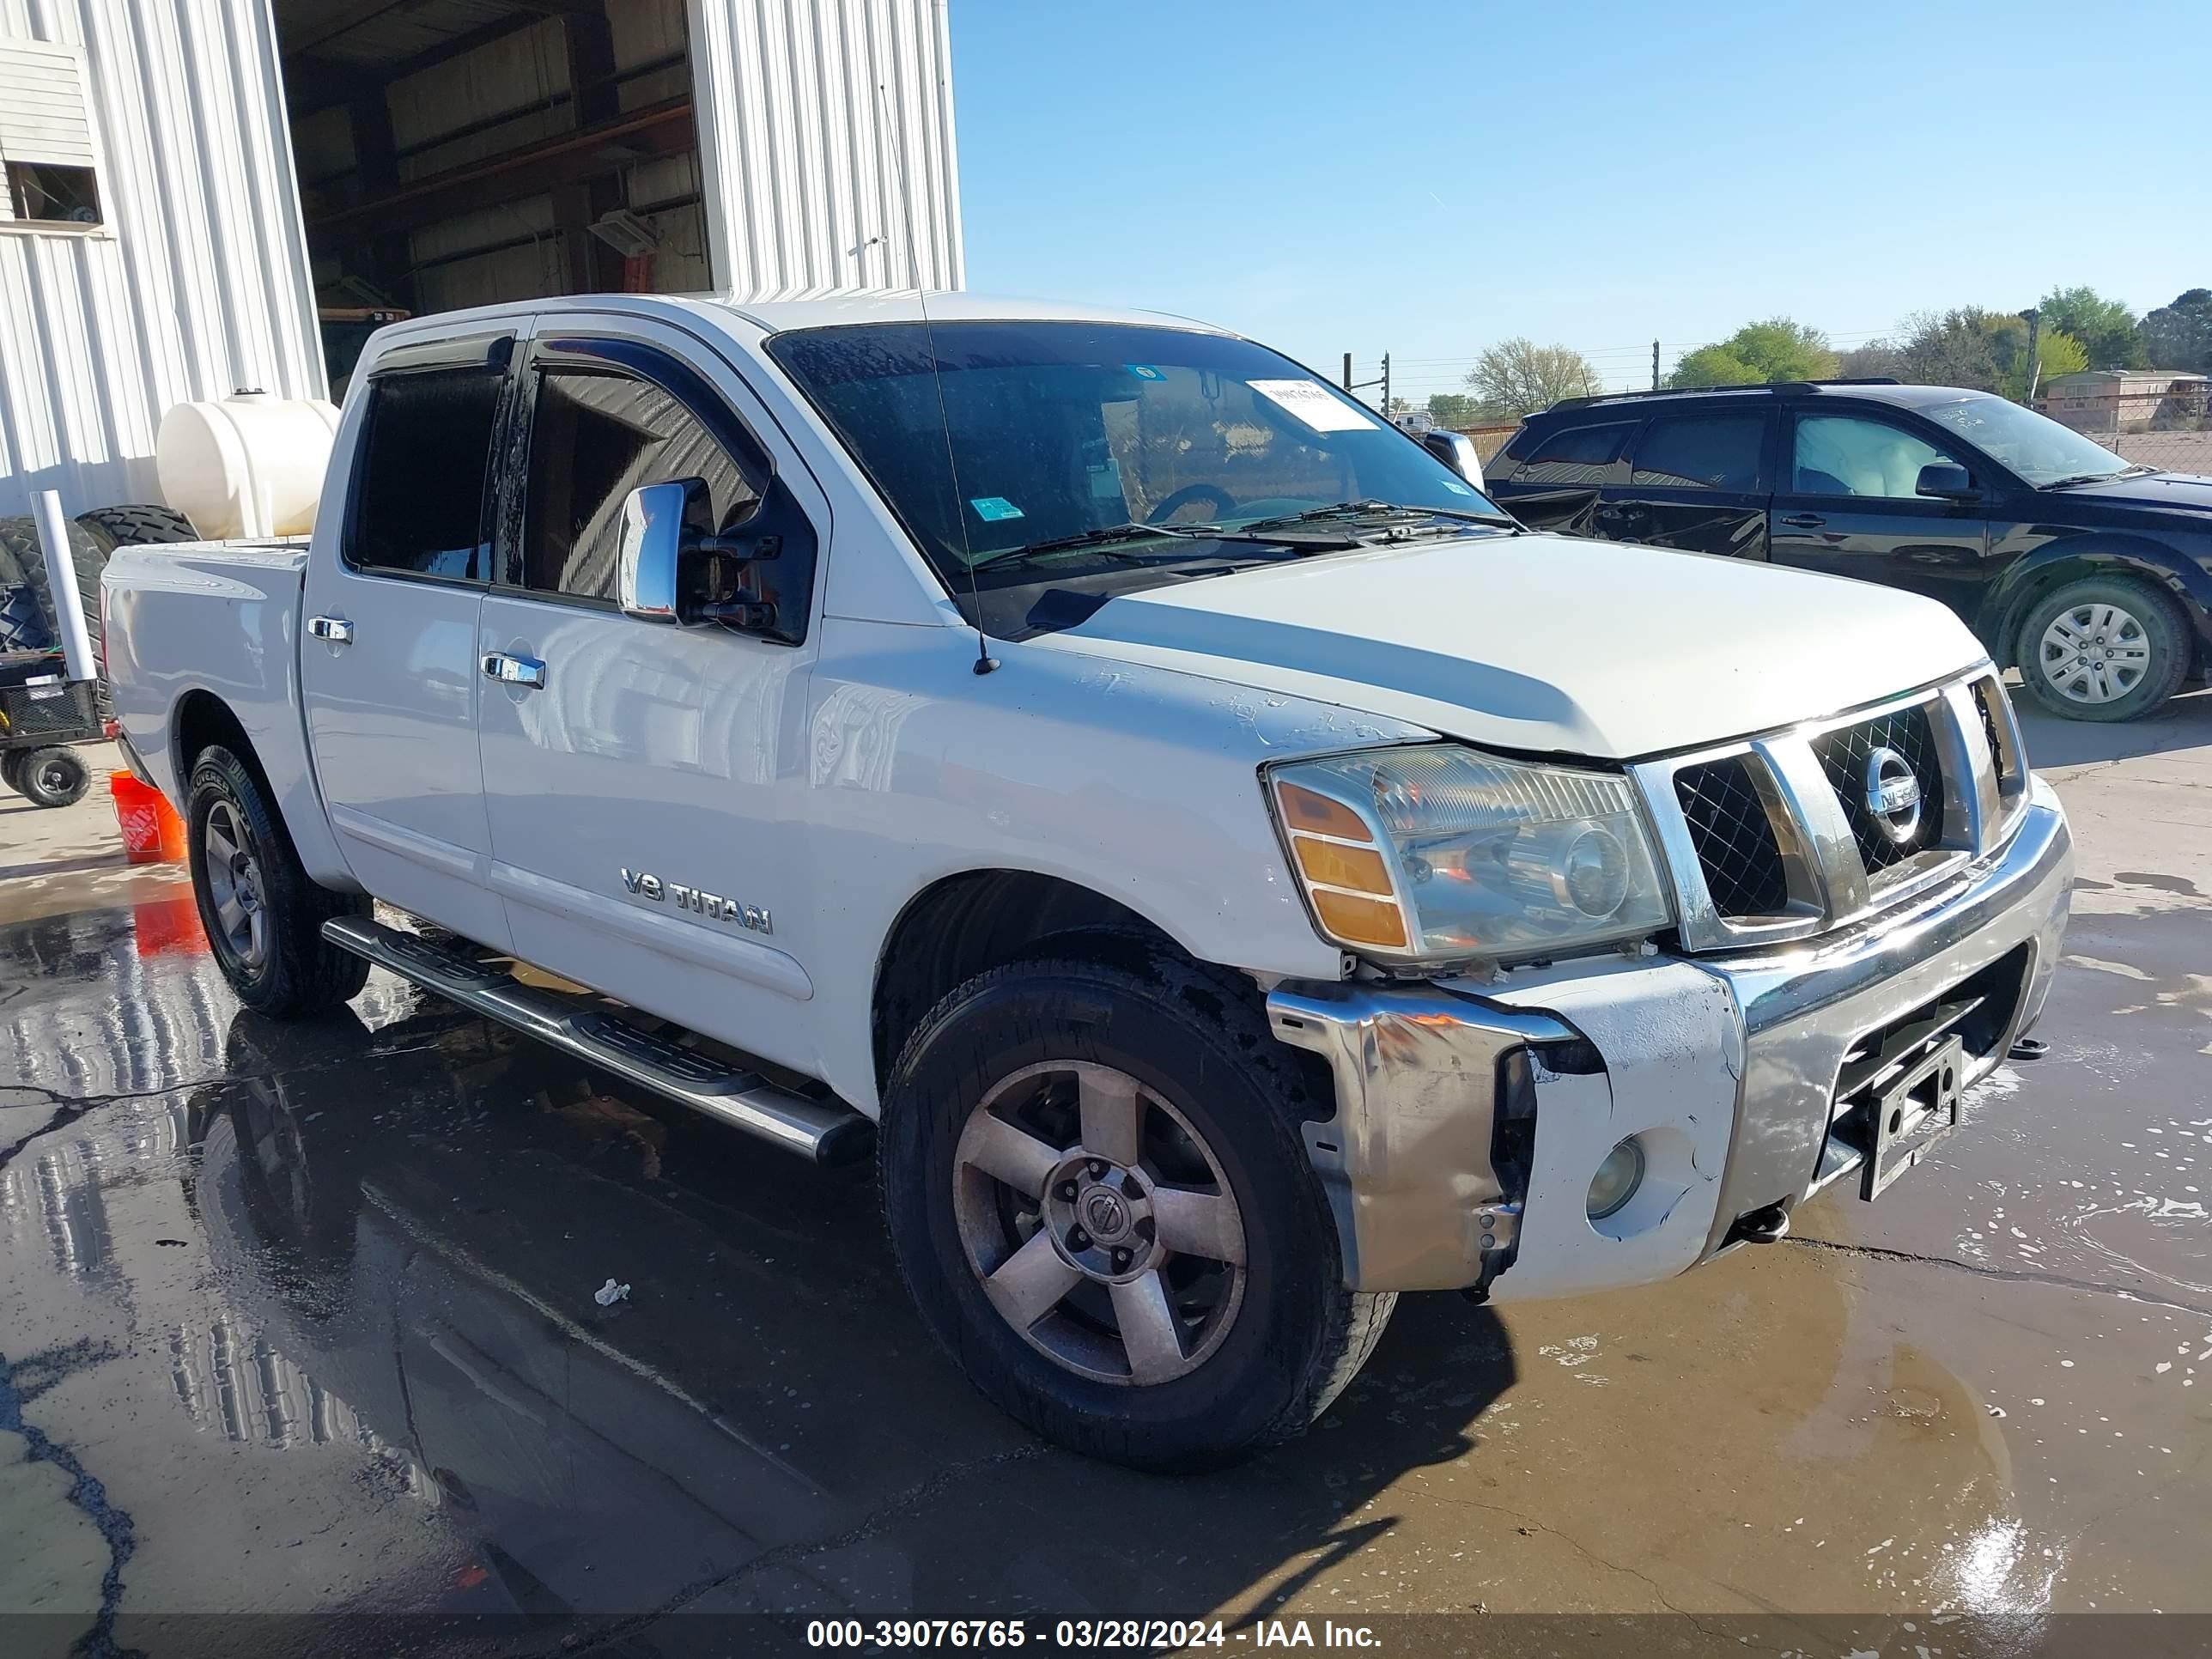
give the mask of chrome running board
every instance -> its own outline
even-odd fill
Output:
[[[326,921],[321,931],[325,940],[476,1012],[756,1137],[823,1164],[845,1164],[866,1157],[873,1140],[872,1121],[836,1099],[814,1100],[777,1085],[753,1072],[634,1025],[611,1009],[578,1006],[558,994],[524,983],[495,963],[482,962],[453,947],[362,918],[342,917]]]

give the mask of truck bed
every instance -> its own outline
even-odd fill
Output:
[[[217,700],[233,714],[252,745],[307,867],[320,879],[345,869],[326,829],[307,752],[299,682],[299,629],[307,538],[168,544],[120,548],[107,564],[102,580],[105,665],[121,734],[156,787],[182,811],[186,780],[178,775],[179,733]]]

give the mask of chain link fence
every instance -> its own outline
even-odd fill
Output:
[[[2212,399],[2212,380],[2179,378],[2163,388],[2052,396],[2038,401],[2039,410],[2132,462],[2172,471],[2212,475],[2212,416],[2208,416],[2208,401]]]

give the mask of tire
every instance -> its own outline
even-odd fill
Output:
[[[124,546],[192,542],[201,539],[190,520],[173,508],[157,504],[135,504],[94,508],[77,515],[76,522],[85,528],[106,557]]]
[[[21,763],[30,751],[24,750],[13,750],[0,752],[0,782],[11,791],[21,793],[20,780]]]
[[[2180,687],[2196,654],[2187,620],[2172,598],[2146,581],[2123,576],[2098,576],[2068,582],[2040,599],[2027,612],[2014,639],[2013,655],[2021,670],[2024,687],[2042,708],[2065,719],[2106,722],[2130,720],[2148,714],[2166,702]]]
[[[65,746],[52,745],[30,750],[18,763],[13,781],[18,792],[35,805],[46,808],[65,807],[82,799],[90,787],[90,771],[85,762],[74,750]]]
[[[938,1004],[904,1046],[883,1103],[881,1175],[885,1218],[902,1274],[932,1332],[984,1395],[1047,1439],[1087,1455],[1147,1471],[1185,1472],[1228,1466],[1302,1432],[1352,1378],[1381,1334],[1396,1298],[1347,1291],[1335,1230],[1297,1129],[1302,1111],[1323,1109],[1241,987],[1163,953],[1133,953],[1127,967],[1066,957],[1019,962],[973,978]],[[1095,1100],[1099,1146],[1135,1138],[1139,1155],[1061,1164]],[[1181,1221],[1170,1234],[1164,1193],[1177,1188]],[[999,1301],[1044,1309],[1033,1318],[999,1312]],[[983,1170],[980,1159],[1015,1170],[1018,1185]],[[1098,1275],[1134,1273],[1136,1279],[1113,1288]],[[1151,1325],[1154,1341],[1124,1335]]]
[[[218,965],[242,1004],[270,1018],[291,1018],[327,1011],[359,993],[367,978],[368,963],[324,941],[320,930],[326,919],[368,914],[370,900],[321,888],[307,875],[258,773],[227,748],[216,744],[202,751],[191,769],[186,799],[188,862],[199,913]]]
[[[60,644],[62,631],[50,586],[43,550],[33,519],[27,517],[0,519],[0,551],[12,557],[23,583],[33,591],[40,616],[55,646]],[[66,526],[69,550],[87,628],[96,657],[101,653],[100,579],[107,553],[82,524],[72,522]]]

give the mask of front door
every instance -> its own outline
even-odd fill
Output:
[[[1968,453],[1948,451],[1902,421],[1868,413],[1831,414],[1795,410],[1785,434],[1785,478],[1772,503],[1771,557],[1778,563],[1900,587],[1943,600],[1971,623],[1986,586],[1989,538],[1986,509],[1981,503],[1921,496],[1917,489],[1922,467],[1946,462],[1975,467]]]
[[[633,617],[617,608],[617,552],[623,501],[642,484],[702,480],[711,532],[738,534],[776,475],[825,541],[828,504],[732,368],[680,331],[639,320],[594,318],[569,328],[545,321],[517,389],[531,420],[520,498],[507,504],[499,578],[483,603],[477,637],[481,748],[496,888],[504,899],[515,952],[523,958],[771,1060],[813,1064],[810,979],[799,962],[805,908],[794,883],[803,865],[780,822],[782,792],[805,787],[803,698],[814,649],[804,615],[785,618],[805,641],[795,645],[713,623],[689,625]],[[790,569],[803,562],[796,534],[786,533],[779,563]],[[805,592],[785,601],[796,612],[811,603]]]
[[[1767,491],[1764,459],[1771,420],[1765,410],[1754,410],[1692,411],[1655,416],[1633,440],[1627,481],[1604,488],[1594,519],[1595,532],[1610,539],[1755,560],[1766,556]]]
[[[337,439],[360,457],[346,501],[325,514],[306,579],[300,670],[315,774],[337,840],[355,876],[375,896],[488,945],[504,945],[504,911],[484,885],[490,848],[477,746],[477,626],[490,562],[488,461],[501,414],[513,336],[441,343],[429,358],[404,348],[392,356],[404,366],[377,371]]]

